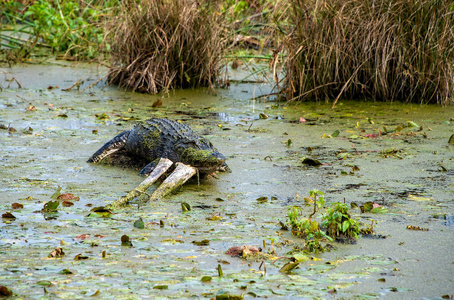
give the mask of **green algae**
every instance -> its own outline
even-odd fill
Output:
[[[335,296],[341,298],[398,296],[404,298],[431,298],[452,293],[452,226],[444,219],[433,216],[453,214],[452,146],[447,143],[454,127],[446,122],[452,118],[452,108],[386,103],[341,102],[334,111],[326,103],[309,103],[277,106],[272,102],[251,102],[250,97],[267,91],[263,86],[243,85],[220,91],[216,97],[199,90],[175,91],[164,97],[162,108],[151,108],[158,96],[134,94],[109,88],[94,88],[88,94],[45,89],[49,85],[65,86],[64,78],[75,78],[82,70],[58,66],[32,66],[10,70],[29,89],[5,89],[0,96],[0,123],[18,130],[0,129],[0,144],[3,166],[0,170],[1,212],[11,211],[16,221],[3,221],[0,225],[0,279],[18,298],[45,298],[42,282],[51,282],[46,288],[48,297],[78,299],[93,295],[103,298],[133,299],[148,298],[207,298],[228,293],[248,297],[323,298]],[[140,206],[131,205],[107,217],[89,217],[91,208],[107,205],[142,181],[136,169],[105,165],[92,165],[85,162],[100,145],[122,131],[131,129],[137,121],[153,117],[165,116],[188,123],[198,132],[207,136],[225,156],[233,173],[220,173],[217,179],[193,180],[167,199]],[[385,238],[369,239],[360,236],[357,245],[336,245],[336,250],[319,254],[301,263],[288,274],[278,273],[285,261],[265,261],[266,269],[258,262],[227,256],[224,251],[233,246],[249,245],[262,246],[264,240],[270,241],[262,251],[284,256],[296,246],[302,246],[302,240],[280,229],[279,221],[285,221],[288,205],[301,205],[309,216],[311,209],[305,207],[302,196],[314,189],[325,191],[327,202],[365,203],[375,202],[388,209],[386,214],[361,214],[359,209],[353,210],[363,223],[370,224],[370,217],[377,221],[373,229]],[[59,187],[81,198],[71,207],[59,206],[57,218],[46,220],[40,211]],[[402,131],[379,135],[384,126],[393,129],[410,121],[424,128],[402,127]],[[318,168],[301,164],[303,157],[311,157],[323,163]],[[59,258],[47,257],[56,247],[61,247],[66,255]],[[382,150],[403,149],[398,155],[381,156]],[[121,247],[122,235],[129,236],[132,247]],[[407,225],[427,227],[430,231],[409,231]],[[189,203],[192,211],[182,212],[181,202]],[[342,176],[341,171],[350,171],[354,165],[359,167],[353,174]],[[20,210],[11,208],[16,201],[24,205]],[[134,222],[141,218],[144,228],[135,227]],[[222,264],[223,277],[219,279],[218,264]],[[321,138],[338,131],[338,137]],[[270,118],[260,120],[260,113],[266,113]],[[209,282],[200,281],[205,275],[213,279]],[[100,121],[95,114],[110,116]],[[256,201],[260,197],[268,197],[269,201]],[[169,289],[152,289],[156,286],[167,286]],[[88,259],[74,260],[80,254]],[[66,268],[74,274],[61,274]],[[31,104],[37,111],[26,111]],[[418,197],[431,200],[417,202]],[[447,171],[439,171],[440,163]],[[290,137],[292,146],[285,145]],[[201,245],[193,241],[208,241]],[[68,118],[57,117],[64,113]]]

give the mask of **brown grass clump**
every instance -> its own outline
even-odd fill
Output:
[[[384,101],[400,100],[410,102],[450,104],[454,102],[454,6],[451,1],[439,0],[316,0],[290,0],[290,16],[294,29],[285,42],[285,48],[287,53],[285,87],[286,97],[290,100],[300,100],[306,98],[321,100],[338,98],[371,98]]]
[[[112,59],[111,67],[107,82],[136,91],[155,94],[161,91],[177,88],[206,87],[213,88],[218,72],[218,66],[224,47],[224,41],[221,37],[221,23],[220,15],[216,13],[217,1],[199,0],[156,0],[134,1],[123,1],[118,15],[110,25],[110,30],[113,34],[111,55]]]

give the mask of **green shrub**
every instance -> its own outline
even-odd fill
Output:
[[[106,16],[111,12],[111,8],[117,6],[119,2],[118,0],[101,1],[100,3],[93,1],[50,1],[41,0],[32,2],[23,16],[23,20],[32,30],[31,34],[42,39],[44,43],[48,45],[57,53],[62,53],[73,58],[82,59],[90,59],[95,58],[109,50],[109,45],[104,43],[104,27],[103,22]]]
[[[323,218],[322,226],[326,227],[326,232],[330,237],[335,238],[343,235],[347,237],[357,239],[359,231],[359,224],[356,220],[352,219],[350,214],[348,205],[344,203],[337,202],[333,203],[331,207],[327,209],[327,211]]]

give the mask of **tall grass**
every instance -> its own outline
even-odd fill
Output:
[[[434,102],[442,104],[454,103],[454,5],[452,1],[438,0],[290,0],[290,19],[295,27],[286,40],[285,47],[288,57],[285,63],[286,70],[285,87],[286,97],[290,100],[310,98],[320,100],[346,98],[372,98],[376,100],[389,101],[398,100],[425,103]]]
[[[108,82],[136,91],[155,94],[161,91],[176,88],[201,87],[213,87],[218,73],[218,64],[224,49],[224,41],[221,36],[221,28],[222,22],[220,15],[216,13],[217,7],[216,1],[202,0],[198,1],[194,0],[156,0],[134,1],[128,0],[122,2],[119,13],[110,25],[110,30],[113,34],[112,38],[111,67],[108,78]]]

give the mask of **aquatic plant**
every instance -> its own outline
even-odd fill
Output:
[[[166,1],[149,0],[140,2],[130,1],[123,1],[119,8],[118,15],[109,22],[109,30],[113,33],[112,37],[111,66],[107,82],[136,91],[154,94],[160,91],[175,88],[204,87],[213,88],[218,74],[218,66],[224,47],[224,41],[221,30],[222,18],[216,11],[218,6],[216,2],[187,0],[179,1]]]
[[[323,219],[322,226],[326,227],[327,234],[331,237],[335,238],[343,235],[349,238],[357,239],[360,229],[358,221],[352,218],[350,214],[348,205],[344,203],[337,202],[331,204],[331,207],[327,209],[326,214],[321,218]]]
[[[321,230],[318,221],[311,219],[316,213],[318,209],[322,208],[324,205],[324,193],[316,190],[310,190],[310,197],[305,197],[305,200],[313,202],[314,207],[314,211],[310,214],[309,218],[302,217],[303,211],[301,207],[294,206],[289,208],[288,213],[288,221],[287,223],[291,229],[293,235],[305,238],[305,243],[304,252],[314,253],[323,252],[326,250],[320,242],[324,240],[333,240]]]
[[[317,100],[334,99],[334,105],[340,97],[348,99],[357,98],[371,98],[375,100],[388,101],[400,100],[409,102],[449,104],[453,102],[454,86],[452,79],[454,75],[454,13],[453,1],[435,0],[412,1],[400,0],[362,0],[358,1],[342,0],[313,1],[291,0],[289,10],[290,24],[285,41],[283,52],[287,54],[285,65],[284,91],[288,100],[313,99]]]

